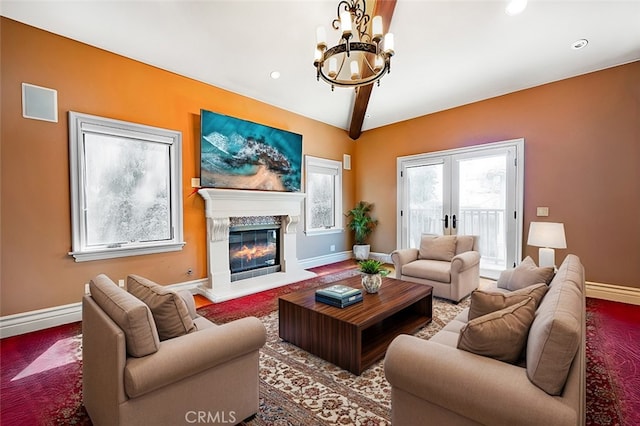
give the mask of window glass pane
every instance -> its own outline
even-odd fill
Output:
[[[316,173],[307,173],[308,185],[308,201],[310,204],[310,221],[309,228],[312,229],[331,227],[335,226],[335,219],[334,202],[335,196],[334,192],[335,184],[335,176],[331,175]]]
[[[120,244],[130,242],[171,240],[170,183],[170,146],[165,144],[106,135],[85,134],[84,154],[85,160],[85,195],[86,209],[85,213],[87,246]]]

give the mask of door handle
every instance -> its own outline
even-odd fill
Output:
[[[448,229],[449,225],[449,219],[448,215],[445,215],[444,220],[444,225],[445,229]]]
[[[452,228],[455,229],[456,229],[457,223],[456,215],[454,215],[456,214],[452,215]]]

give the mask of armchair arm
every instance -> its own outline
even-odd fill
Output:
[[[391,253],[391,258],[393,262],[397,279],[400,277],[402,268],[407,263],[417,260],[419,252],[417,248],[409,248],[405,249],[401,249],[395,250]]]
[[[161,342],[160,348],[156,353],[140,358],[128,358],[124,373],[125,391],[130,398],[137,397],[177,381],[225,363],[230,360],[260,349],[266,343],[266,330],[261,321],[254,317],[247,317],[222,325],[208,328]]]
[[[490,358],[477,355],[445,345],[420,339],[412,336],[400,335],[389,346],[384,363],[385,376],[392,386],[392,395],[395,389],[399,389],[416,397],[429,402],[444,412],[450,411],[482,424],[507,425],[576,424],[578,413],[559,398],[550,396],[530,382],[526,375],[526,369]]]
[[[480,253],[476,251],[468,251],[459,254],[453,257],[451,263],[451,269],[452,273],[455,271],[460,272],[464,271],[473,267],[480,263]]]

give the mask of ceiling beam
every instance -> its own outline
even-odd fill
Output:
[[[357,88],[349,130],[349,136],[354,140],[358,139],[362,132],[362,127],[374,83]],[[373,16],[382,16],[383,27],[388,33],[390,26],[392,17],[396,4],[397,0],[376,0],[373,12]]]

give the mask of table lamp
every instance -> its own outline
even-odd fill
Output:
[[[567,248],[563,223],[545,222],[531,222],[530,225],[527,244],[533,246],[539,247],[539,266],[544,267],[550,266],[555,268],[555,248]]]

